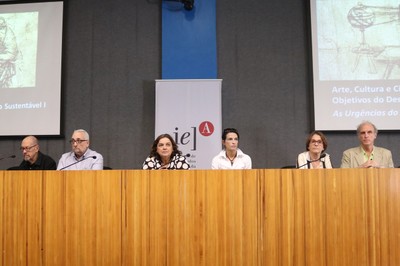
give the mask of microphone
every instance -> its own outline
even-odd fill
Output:
[[[314,162],[319,161],[324,158],[326,157],[326,153],[323,153],[323,155],[322,153],[318,159],[309,161],[307,159],[307,163],[304,164],[297,167],[296,168],[298,169],[303,167],[309,164],[310,163]]]
[[[16,155],[11,155],[9,156],[1,157],[0,160],[6,159],[9,158],[16,158]]]
[[[81,162],[87,159],[91,158],[95,159],[98,157],[96,156],[90,156],[86,157],[81,160],[75,162],[64,167],[58,170],[63,170],[71,166]]]

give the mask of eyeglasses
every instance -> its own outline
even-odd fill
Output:
[[[318,145],[322,144],[322,141],[320,140],[311,140],[312,145],[313,144],[317,144]]]
[[[36,144],[34,144],[34,145],[26,147],[20,147],[20,150],[23,151],[29,151],[34,147],[38,145]]]
[[[88,141],[86,140],[78,139],[74,140],[76,139],[71,139],[69,142],[72,144],[76,144],[74,143],[80,144],[85,141]]]

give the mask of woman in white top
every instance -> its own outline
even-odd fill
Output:
[[[302,169],[308,169],[329,168],[333,168],[331,163],[329,154],[323,152],[327,149],[328,143],[327,145],[327,140],[323,133],[318,131],[313,131],[308,137],[306,143],[306,149],[308,150],[298,155],[297,164],[296,163],[297,168]]]
[[[222,139],[222,143],[224,147],[222,151],[218,155],[213,158],[212,163],[212,169],[252,169],[252,162],[250,156],[245,154],[238,148],[239,140],[239,134],[237,130],[233,128],[227,128],[223,130]]]

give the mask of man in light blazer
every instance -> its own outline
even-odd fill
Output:
[[[391,151],[387,149],[379,147],[374,146],[374,142],[377,136],[378,131],[375,125],[368,121],[363,121],[357,128],[357,134],[360,142],[360,146],[348,149],[343,154],[341,164],[341,168],[368,168],[372,167],[379,168],[393,168],[394,166]]]

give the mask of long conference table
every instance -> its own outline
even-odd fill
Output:
[[[272,169],[256,169],[252,170],[205,170],[171,171],[117,170],[93,171],[0,171],[0,227],[1,265],[319,265],[400,265],[400,169],[336,169],[322,170]]]

